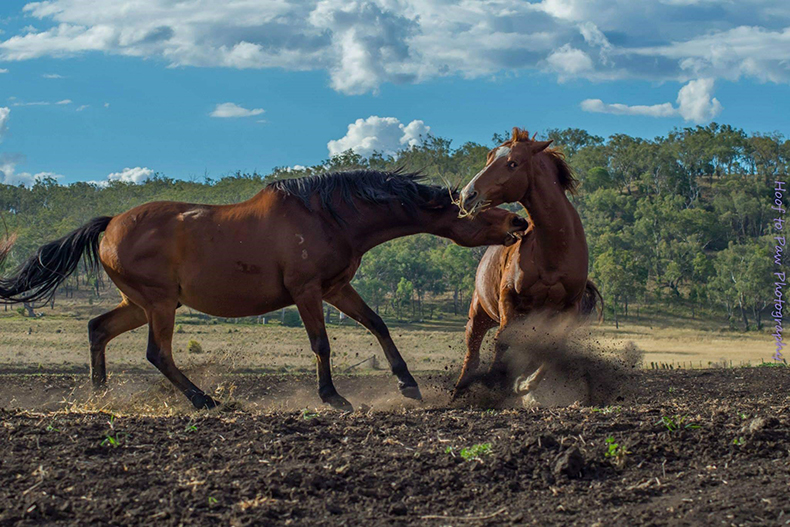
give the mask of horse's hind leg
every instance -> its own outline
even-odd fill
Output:
[[[479,365],[479,351],[483,340],[489,329],[496,326],[496,322],[487,314],[480,304],[477,293],[475,291],[470,307],[469,318],[466,328],[465,338],[466,338],[467,351],[460,376],[456,384],[453,394],[454,399],[471,384],[474,378],[474,374]]]
[[[350,284],[343,287],[338,293],[327,299],[333,305],[366,328],[377,338],[390,365],[392,373],[398,378],[400,392],[406,397],[418,400],[423,400],[416,381],[409,371],[406,363],[399,352],[390,335],[388,328],[379,315],[365,303]]]
[[[176,303],[170,305],[158,305],[146,310],[149,322],[149,338],[146,358],[169,379],[168,380],[184,394],[197,409],[205,408],[210,409],[219,405],[211,397],[207,395],[193,383],[178,369],[173,360],[172,353],[172,337],[174,328]]]
[[[137,305],[131,303],[125,297],[122,302],[114,309],[89,321],[88,325],[91,359],[90,365],[92,382],[95,389],[103,388],[106,384],[106,370],[105,353],[106,345],[114,338],[123,333],[141,326],[147,322],[145,312]]]

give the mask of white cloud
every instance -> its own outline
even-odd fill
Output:
[[[153,171],[151,169],[144,167],[137,167],[133,168],[124,168],[121,172],[111,173],[107,176],[108,181],[118,181],[138,184],[143,182],[148,179],[153,175]]]
[[[88,108],[91,105],[79,105],[81,106],[77,107],[75,111],[78,112],[80,112]]]
[[[580,76],[599,80],[629,78],[684,82],[694,79],[751,77],[776,82],[790,82],[790,11],[785,0],[743,0],[735,3],[710,0],[679,0],[615,2],[608,0],[543,0],[523,3],[503,0],[467,0],[458,3],[441,0],[192,0],[185,2],[169,0],[136,0],[132,2],[103,2],[96,0],[52,0],[27,3],[20,14],[39,21],[43,31],[30,26],[0,40],[0,61],[14,61],[45,57],[68,57],[93,52],[162,60],[172,66],[243,68],[274,68],[328,71],[332,88],[351,95],[376,91],[382,83],[418,82],[439,76],[458,75],[467,78],[528,69],[548,68],[562,79]]]
[[[327,145],[330,155],[337,155],[347,150],[352,150],[363,157],[367,157],[376,152],[392,154],[401,149],[420,145],[423,137],[430,132],[430,127],[426,126],[422,120],[414,120],[406,125],[402,124],[396,117],[386,117],[371,116],[366,119],[357,119],[354,123],[349,124],[346,135],[340,139],[329,141]]]
[[[677,111],[671,103],[667,103],[645,106],[647,105],[628,105],[616,103],[605,103],[599,99],[588,99],[581,102],[581,106],[582,110],[595,113],[608,113],[618,115],[641,115],[655,117],[665,117],[677,115]]]
[[[47,178],[59,179],[64,177],[56,173],[50,172],[41,172],[34,174],[26,172],[16,172],[16,166],[24,161],[24,156],[16,154],[0,154],[0,184],[16,186],[21,185],[28,186],[32,186],[36,181]]]
[[[59,74],[50,73],[48,74],[43,74],[42,77],[46,79],[61,79],[66,78]]]
[[[215,109],[211,112],[210,116],[218,118],[234,118],[254,116],[259,115],[264,113],[264,110],[259,108],[253,109],[247,109],[234,103],[228,102],[215,105]]]
[[[103,106],[106,108],[109,108],[110,107],[110,103],[109,102],[105,102]]]
[[[1,142],[4,136],[7,131],[7,125],[10,115],[10,108],[6,107],[0,107],[0,140]]]
[[[57,105],[67,105],[72,103],[73,101],[69,99],[64,99],[54,103]]]
[[[688,83],[679,90],[677,100],[677,108],[668,102],[654,105],[628,105],[616,103],[605,103],[599,99],[588,99],[581,102],[582,110],[595,113],[606,113],[618,115],[638,115],[654,117],[669,117],[680,116],[685,120],[699,123],[708,122],[717,116],[722,111],[722,106],[717,99],[712,97],[714,83],[713,79],[698,79]]]
[[[8,73],[9,71],[8,69],[0,68],[0,74]]]
[[[714,83],[713,79],[699,79],[690,82],[680,89],[677,97],[678,111],[683,118],[688,121],[702,122],[706,122],[711,120],[721,112],[722,106],[717,99],[712,97]]]
[[[51,104],[50,102],[46,101],[37,101],[25,102],[16,100],[10,104],[15,107],[36,106],[47,106]]]
[[[584,51],[573,48],[570,44],[566,44],[553,52],[548,56],[547,61],[551,69],[559,73],[562,79],[568,75],[575,76],[593,69],[594,65],[593,61]]]

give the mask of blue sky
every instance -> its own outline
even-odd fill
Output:
[[[2,1],[0,11],[0,181],[19,184],[49,173],[64,182],[116,179],[140,181],[157,171],[176,178],[220,177],[235,170],[268,172],[274,166],[314,165],[334,152],[351,147],[364,155],[375,149],[390,151],[417,143],[426,132],[452,139],[456,146],[466,141],[488,142],[492,134],[518,125],[535,131],[575,126],[603,136],[619,132],[646,137],[666,134],[671,128],[720,121],[752,131],[790,133],[790,5],[783,1],[719,2],[714,0],[616,1],[547,0],[532,2],[413,0],[246,0],[174,2],[170,0],[103,1],[99,0],[51,0],[47,2]]]

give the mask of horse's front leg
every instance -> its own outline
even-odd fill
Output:
[[[390,365],[392,373],[398,378],[398,384],[401,394],[406,397],[422,401],[422,396],[416,381],[409,371],[406,363],[400,354],[390,335],[388,328],[379,315],[369,307],[350,284],[346,284],[342,289],[327,298],[328,302],[366,328],[377,338]]]
[[[318,389],[321,400],[336,409],[344,411],[353,411],[353,407],[346,399],[339,395],[332,381],[330,359],[330,346],[324,321],[320,285],[313,287],[306,287],[298,294],[293,295],[297,307],[307,332],[312,349],[317,359]]]

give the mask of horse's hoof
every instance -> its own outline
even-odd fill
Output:
[[[219,403],[209,396],[204,394],[199,394],[192,397],[191,401],[195,408],[199,410],[202,409],[206,409],[210,410],[215,408],[219,406]]]
[[[353,405],[343,397],[339,395],[335,395],[324,401],[335,409],[344,412],[353,412]]]
[[[423,400],[419,387],[416,385],[411,386],[404,386],[400,387],[400,391],[403,396],[407,398],[413,399],[419,401]]]

